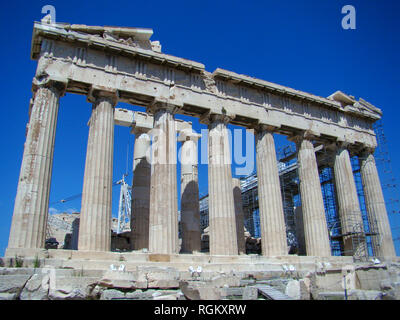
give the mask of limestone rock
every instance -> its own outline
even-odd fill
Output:
[[[153,297],[153,300],[178,300],[178,298],[176,294],[171,294],[169,295],[164,295]]]
[[[221,288],[220,291],[221,299],[224,300],[237,300],[242,299],[243,292],[243,288],[230,288],[226,286],[226,287]]]
[[[391,280],[386,279],[384,280],[382,280],[380,284],[380,288],[382,291],[391,290],[393,289],[393,287],[390,281]]]
[[[9,294],[14,294],[16,299],[18,297],[22,289],[31,276],[32,275],[0,275],[0,293],[4,293],[3,298],[5,297],[9,297],[8,293]]]
[[[258,289],[256,287],[246,286],[243,290],[243,300],[257,300],[258,298]]]
[[[50,290],[49,295],[50,300],[82,300],[86,299],[87,296],[85,292],[86,291],[81,288],[75,288],[71,289],[70,288],[66,289]]]
[[[90,292],[88,298],[94,299],[96,300],[101,298],[103,291],[107,290],[103,287],[96,284]]]
[[[301,279],[300,281],[299,279],[300,285],[300,299],[303,300],[310,300],[311,296],[311,293],[309,279]]]
[[[224,275],[222,276],[217,276],[212,278],[211,280],[211,284],[216,287],[222,287],[226,286],[231,287],[239,287],[240,285],[240,277],[228,275]]]
[[[97,278],[89,277],[57,277],[54,282],[50,278],[49,300],[80,300],[88,298],[90,296],[91,288],[96,285]]]
[[[109,300],[125,298],[125,293],[115,289],[106,289],[108,290],[104,290],[101,295],[100,300]]]
[[[49,275],[47,274],[41,275],[43,274],[34,274],[28,281],[22,291],[20,297],[21,300],[48,300],[49,282]]]
[[[303,280],[306,288],[309,293],[311,298],[316,299],[318,298],[318,295],[319,291],[316,285],[316,276],[315,272],[310,272],[306,274],[306,276],[301,280]]]
[[[300,290],[300,282],[297,280],[290,280],[286,287],[285,294],[292,298],[296,300],[300,300],[300,295],[301,297]]]
[[[389,278],[389,274],[386,268],[374,267],[360,267],[355,270],[357,277],[359,281],[359,288],[365,290],[373,290],[379,288],[380,288],[380,284],[382,280],[387,279]]]
[[[108,270],[101,279],[98,283],[98,285],[110,288],[132,289],[141,288],[147,288],[147,281],[141,273],[127,272],[126,271],[122,272],[120,271]]]
[[[266,284],[283,293],[285,293],[286,288],[289,281],[288,279],[283,279],[275,279],[264,281],[258,281],[259,284]]]
[[[326,292],[319,292],[316,297],[317,300],[344,300],[344,292],[340,291],[341,292],[332,291],[328,291]]]
[[[389,275],[392,282],[399,282],[400,280],[400,265],[394,264],[393,263],[389,266],[388,271]]]
[[[286,287],[285,294],[292,298],[296,300],[309,300],[309,292],[307,286],[304,281],[305,280],[292,280],[290,281],[289,281]]]
[[[385,300],[400,300],[400,282],[395,282],[393,283],[389,281],[382,281],[381,284],[381,290],[383,291],[383,295],[382,299]]]
[[[152,300],[153,298],[153,293],[156,291],[152,289],[144,291],[143,291],[139,289],[132,292],[127,292],[125,296],[127,298],[125,299],[138,300]]]
[[[194,282],[182,281],[178,284],[181,290],[185,297],[190,300],[217,300],[221,299],[221,294],[220,289],[214,287],[207,284],[203,282]]]
[[[34,268],[19,268],[7,267],[3,267],[5,268],[0,268],[0,275],[32,275],[36,272]]]
[[[15,300],[17,297],[17,293],[11,293],[4,292],[0,293],[0,301],[3,300]]]
[[[382,292],[374,290],[361,290],[355,289],[357,290],[351,290],[347,292],[347,299],[350,300],[382,300],[383,296]],[[345,300],[345,295],[344,291],[338,291],[332,292],[326,291],[328,292],[319,292],[318,296],[318,300]]]
[[[156,268],[148,270],[147,275],[147,288],[158,288],[162,289],[175,288],[179,288],[179,280],[180,278],[179,273],[177,270],[170,268]]]
[[[373,290],[351,290],[348,295],[349,296],[349,300],[382,300],[383,296],[383,294],[381,291]]]
[[[400,300],[400,282],[395,282],[394,284],[393,282],[394,292],[395,298],[398,300]]]

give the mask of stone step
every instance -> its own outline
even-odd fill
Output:
[[[264,285],[256,285],[255,287],[258,289],[259,293],[266,297],[267,298],[273,300],[293,300],[292,298],[270,286]]]
[[[280,264],[273,264],[261,263],[253,264],[243,263],[239,264],[213,263],[165,262],[161,263],[159,262],[137,261],[105,260],[68,259],[50,258],[40,259],[40,267],[49,266],[59,269],[100,270],[109,270],[111,265],[113,265],[118,268],[120,265],[124,265],[127,271],[134,271],[140,267],[168,267],[176,269],[182,272],[189,271],[190,266],[196,270],[198,266],[201,266],[203,272],[266,272],[266,271],[278,274],[284,274],[285,272]],[[34,266],[34,259],[30,258],[24,258],[24,267],[30,267]]]
[[[100,277],[104,274],[104,270],[87,269],[81,270],[77,269],[61,268],[54,268],[57,272],[57,276],[72,277],[80,276],[87,277]],[[47,268],[46,267],[42,268],[0,268],[0,276],[7,275],[26,275],[41,274],[48,273]]]

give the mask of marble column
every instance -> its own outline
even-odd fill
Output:
[[[198,174],[198,162],[197,141],[200,136],[190,130],[181,131],[178,140],[182,141],[181,156],[181,215],[182,237],[182,245],[181,252],[185,252],[192,253],[201,251],[201,233],[200,218],[199,197]]]
[[[111,91],[97,90],[92,90],[88,98],[89,101],[93,103],[91,117],[89,121],[89,132],[85,167],[81,210],[78,246],[78,250],[105,251],[111,251],[111,230],[112,208],[113,160],[114,128],[114,107],[117,102],[116,93]]]
[[[233,191],[235,211],[235,215],[237,235],[238,249],[239,254],[246,254],[246,241],[244,233],[245,232],[244,223],[244,216],[242,198],[241,190],[240,185],[240,179],[234,178],[233,179]]]
[[[50,186],[51,182],[55,136],[59,103],[59,99],[64,93],[65,87],[65,83],[49,81],[39,84],[35,79],[33,84],[34,96],[33,103],[31,107],[22,162],[20,172],[9,239],[8,248],[44,248],[45,244],[49,202]]]
[[[273,256],[288,255],[288,249],[286,235],[286,231],[280,184],[273,133],[266,127],[263,126],[257,129],[256,138],[256,156],[257,166],[258,188],[258,194],[261,236],[261,241],[262,255],[267,256]]]
[[[351,256],[364,256],[366,253],[366,245],[363,230],[363,222],[358,197],[349,154],[347,149],[339,146],[336,150],[334,165],[335,184],[338,202],[338,208],[343,238],[344,255]]]
[[[149,225],[149,251],[153,253],[168,254],[179,253],[178,230],[177,184],[176,161],[177,163],[177,147],[176,126],[173,112],[173,108],[166,104],[159,103],[154,105],[148,110],[154,114],[154,124],[152,132],[152,168],[151,179],[150,202]]]
[[[222,115],[211,115],[209,124],[208,147],[208,155],[209,159],[208,170],[209,198],[209,207],[210,255],[237,255],[238,251],[236,227],[232,182],[231,163],[227,123],[230,119],[226,116]]]
[[[151,180],[150,149],[150,145],[151,139],[148,133],[149,129],[147,128],[140,127],[136,125],[131,132],[135,134],[134,151],[133,171],[132,192],[131,217],[131,248],[134,250],[149,248],[149,223],[150,201],[150,184]]]
[[[396,256],[390,225],[386,209],[385,202],[377,169],[374,157],[372,151],[366,151],[359,157],[362,180],[364,191],[365,200],[368,216],[371,231],[378,234],[372,237],[372,243],[374,256],[383,257],[392,257]]]
[[[316,157],[313,144],[310,138],[306,137],[297,139],[297,150],[298,172],[300,183],[300,191],[303,217],[305,244],[306,242],[306,251],[308,256],[331,256],[331,252],[324,206]]]

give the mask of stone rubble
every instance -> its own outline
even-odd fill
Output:
[[[187,300],[253,300],[266,299],[257,291],[256,285],[267,285],[296,300],[345,300],[344,280],[346,278],[347,300],[400,300],[400,265],[396,263],[383,263],[376,265],[366,263],[355,264],[355,268],[350,270],[329,269],[322,272],[318,268],[312,272],[301,272],[291,275],[276,271],[250,272],[203,272],[199,275],[193,274],[170,267],[153,267],[141,266],[132,271],[128,271],[118,267],[113,270],[95,270],[59,269],[48,266],[40,268],[16,268],[4,267],[0,268],[0,300]]]

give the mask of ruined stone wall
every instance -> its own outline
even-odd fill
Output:
[[[146,266],[138,267],[136,271],[127,271],[123,261],[110,265],[110,270],[70,269],[63,269],[51,267],[39,267],[45,262],[41,260],[32,261],[24,260],[2,259],[0,265],[0,300],[114,300],[217,300],[221,299],[246,300],[266,299],[271,300],[345,300],[344,279],[346,283],[347,300],[400,300],[400,264],[395,262],[375,264],[355,264],[343,269],[325,269],[326,265],[319,263],[315,270],[307,272],[275,270],[267,271],[232,272],[192,270],[180,271],[170,267],[152,267]]]

